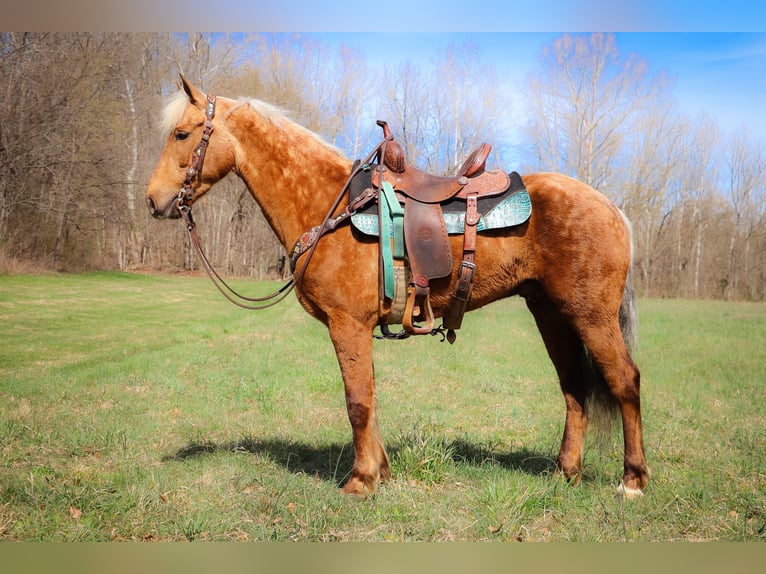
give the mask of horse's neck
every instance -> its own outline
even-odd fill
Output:
[[[273,121],[262,117],[256,111],[250,111],[230,128],[240,146],[237,161],[237,171],[260,206],[265,216],[278,238],[286,248],[290,249],[299,236],[312,227],[321,223],[341,190],[350,172],[351,162],[311,133],[281,117]]]

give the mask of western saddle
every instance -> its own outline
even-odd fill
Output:
[[[442,177],[433,175],[406,164],[403,149],[393,138],[386,122],[379,120],[378,125],[382,127],[386,141],[378,153],[377,164],[372,170],[371,183],[383,195],[384,187],[393,188],[399,202],[404,204],[403,227],[404,241],[410,272],[402,324],[405,332],[411,334],[428,334],[434,332],[434,318],[430,300],[430,280],[445,277],[452,273],[454,260],[442,213],[441,203],[457,198],[465,201],[465,220],[462,261],[457,274],[457,281],[451,302],[443,317],[443,328],[447,330],[447,339],[452,343],[455,338],[454,330],[460,328],[467,304],[470,298],[475,270],[476,227],[481,217],[478,208],[478,199],[503,194],[510,186],[510,175],[501,171],[485,171],[485,165],[492,146],[484,142],[469,155],[453,177]],[[388,237],[381,236],[381,241],[389,241]]]

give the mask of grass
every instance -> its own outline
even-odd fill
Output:
[[[627,503],[613,495],[623,467],[621,438],[616,430],[602,446],[589,440],[583,484],[570,487],[553,473],[564,417],[564,401],[532,320],[519,299],[503,301],[468,315],[454,347],[429,337],[375,344],[381,426],[395,477],[369,502],[349,501],[337,491],[351,469],[350,433],[337,364],[324,327],[306,315],[293,298],[270,310],[251,314],[229,304],[202,278],[98,273],[38,276],[0,276],[0,524],[0,540],[91,541],[123,540],[308,541],[650,541],[757,541],[766,539],[766,422],[763,409],[766,380],[766,304],[655,300],[640,300],[642,389],[647,453],[654,474],[645,498]],[[274,285],[235,281],[244,290],[266,292]]]

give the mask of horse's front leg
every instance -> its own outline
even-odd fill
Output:
[[[352,475],[343,488],[344,492],[353,496],[364,497],[373,495],[377,488],[378,483],[389,479],[391,474],[388,459],[380,435],[377,422],[374,371],[372,352],[372,327],[341,312],[329,314],[328,328],[336,353],[344,383],[347,409],[353,433],[354,459]]]

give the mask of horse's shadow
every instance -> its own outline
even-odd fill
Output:
[[[236,441],[218,443],[212,442],[192,442],[171,455],[163,457],[162,461],[184,460],[215,453],[246,453],[263,456],[293,473],[316,476],[322,480],[334,482],[339,487],[348,479],[353,462],[353,447],[349,444],[335,443],[317,446],[303,442],[278,438],[261,439],[243,438]],[[556,462],[552,456],[524,448],[510,452],[499,452],[493,447],[463,439],[457,439],[443,444],[443,449],[455,463],[476,466],[492,465],[532,475],[552,474],[556,469]],[[398,453],[409,446],[406,442],[390,443],[386,450],[395,467]]]

